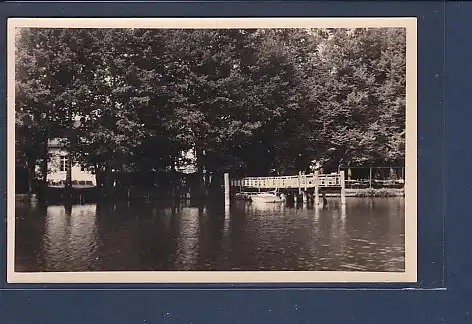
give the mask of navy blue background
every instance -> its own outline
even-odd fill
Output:
[[[468,64],[472,56],[472,15],[472,3],[414,2],[359,2],[323,2],[261,3],[252,1],[244,3],[121,3],[117,4],[81,3],[54,4],[38,3],[0,3],[1,29],[0,48],[6,48],[6,17],[45,17],[120,16],[125,17],[156,16],[178,17],[245,16],[409,16],[418,17],[419,115],[419,212],[418,223],[419,283],[411,285],[349,285],[345,284],[297,286],[308,288],[275,290],[282,285],[248,286],[211,286],[179,285],[146,285],[140,290],[133,290],[137,285],[70,286],[66,285],[10,285],[6,283],[5,266],[1,270],[0,314],[0,323],[176,323],[330,323],[334,322],[393,323],[404,321],[415,323],[462,323],[471,322],[472,301],[471,282],[467,277],[471,268],[469,232],[472,224],[471,212],[467,203],[472,194],[471,149],[472,130],[469,106],[472,98],[472,67]],[[5,127],[2,127],[2,177],[1,189],[5,192]],[[3,68],[0,72],[0,91],[6,91],[6,51],[2,51]],[[2,239],[0,253],[0,259],[4,265],[6,239]],[[6,109],[2,109],[3,114],[2,126],[6,125]],[[67,288],[92,288],[96,290],[64,290]],[[97,290],[103,288],[127,288],[124,290]],[[0,228],[5,234],[6,226],[2,221]],[[321,289],[345,287],[349,289]],[[5,210],[5,201],[3,197],[2,206]],[[6,106],[3,98],[0,105]],[[353,288],[365,288],[360,291]]]

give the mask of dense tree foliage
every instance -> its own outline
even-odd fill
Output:
[[[46,145],[48,139],[61,137],[75,160],[97,174],[100,184],[106,184],[110,171],[152,171],[173,170],[182,159],[181,152],[194,148],[200,180],[208,173],[219,174],[227,170],[238,175],[257,175],[290,173],[308,169],[311,161],[316,159],[326,166],[351,165],[403,165],[404,159],[405,126],[406,46],[404,29],[351,29],[171,30],[149,29],[58,29],[24,28],[17,35],[16,62],[16,101],[17,163],[30,171],[30,179],[36,166],[41,166],[43,181],[48,159]]]

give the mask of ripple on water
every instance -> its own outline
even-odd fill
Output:
[[[287,206],[283,208],[256,206],[249,204],[236,204],[232,206],[228,215],[218,206],[200,207],[186,204],[174,209],[160,203],[120,205],[113,209],[106,206],[74,206],[70,214],[66,214],[63,207],[54,206],[46,210],[18,209],[16,228],[17,247],[16,251],[17,265],[25,270],[68,271],[133,269],[138,270],[285,270],[400,271],[404,270],[404,214],[401,200],[379,199],[374,205],[360,199],[356,201],[348,200],[345,217],[340,217],[340,207],[333,205],[315,212],[311,209],[297,209]]]

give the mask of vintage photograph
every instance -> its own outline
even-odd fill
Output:
[[[237,19],[10,19],[8,29],[8,282],[415,282],[417,273],[416,201],[416,18],[270,19]]]

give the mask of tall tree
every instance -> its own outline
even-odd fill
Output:
[[[198,174],[204,190],[207,179],[205,171],[216,173],[227,171],[241,175],[262,175],[272,173],[290,173],[307,169],[313,158],[333,167],[342,164],[376,164],[391,165],[404,163],[405,117],[405,31],[401,29],[346,29],[172,30],[150,29],[22,29],[19,34],[16,59],[17,159],[25,161],[25,168],[31,171],[40,163],[44,184],[47,167],[47,141],[54,137],[62,138],[73,162],[79,162],[96,173],[101,186],[111,186],[112,170],[125,172],[143,170],[155,172],[171,169],[174,173],[183,151],[195,149]]]

